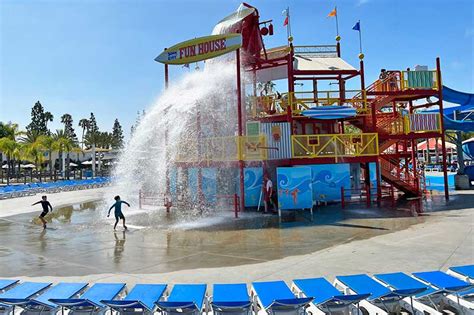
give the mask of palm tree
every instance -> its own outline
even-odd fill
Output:
[[[53,171],[52,155],[54,150],[55,152],[56,145],[55,141],[52,136],[48,136],[42,135],[36,140],[38,141],[42,144],[43,148],[48,152],[48,165],[50,174],[50,178],[52,181],[53,177]]]
[[[85,131],[89,129],[89,124],[90,126],[89,119],[81,119],[78,124],[82,129],[81,145],[81,149],[84,149],[84,140]]]
[[[15,140],[17,136],[22,134],[22,133],[18,128],[18,124],[12,123],[10,122],[6,123],[0,122],[0,138],[6,137],[11,139],[14,140]]]
[[[268,95],[273,93],[276,85],[273,81],[269,81],[267,82],[263,82],[265,83],[259,82],[257,85],[257,90],[261,92],[265,95]]]
[[[51,112],[47,111],[45,113],[44,111],[44,116],[46,128],[47,128],[47,126],[48,122],[52,122],[54,118],[53,114]],[[49,129],[47,129],[47,133],[50,134]]]
[[[61,129],[62,130],[56,130],[56,134],[53,134],[53,138],[55,142],[55,147],[58,151],[60,156],[61,166],[61,173],[64,179],[65,176],[66,168],[66,157],[65,153],[71,151],[74,146],[74,143],[70,137],[66,134],[65,130]]]
[[[7,161],[7,185],[9,185],[10,172],[11,164],[14,158],[16,150],[17,150],[18,144],[16,141],[7,137],[2,137],[4,138],[0,138],[0,151],[4,154],[5,154]]]
[[[24,145],[25,155],[32,159],[34,162],[36,168],[39,172],[41,164],[44,162],[44,153],[47,149],[43,145],[40,140],[42,135],[41,133],[35,130],[28,130],[24,135],[24,136],[20,138],[20,142]]]
[[[87,146],[92,149],[92,176],[95,177],[96,157],[96,146],[97,148],[101,141],[101,133],[99,132],[95,132],[89,131],[86,135],[84,139],[86,146]]]

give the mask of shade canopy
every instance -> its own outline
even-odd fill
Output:
[[[21,168],[35,168],[35,165],[33,164],[23,164],[25,165],[20,165]]]
[[[319,57],[309,56],[295,55],[294,70],[299,71],[341,71],[339,70],[348,71],[358,71],[354,67],[341,58],[337,57]],[[266,82],[288,78],[288,68],[286,64],[281,65],[256,71],[256,73],[258,82]]]
[[[429,144],[427,144],[427,141],[424,141],[418,144],[417,149],[420,150],[426,150],[428,145],[429,145],[429,150],[435,150],[436,146],[436,139],[432,138],[433,139],[429,139]],[[446,148],[449,149],[456,149],[456,145],[450,142],[446,142]],[[441,140],[438,140],[437,150],[442,150],[442,145]]]

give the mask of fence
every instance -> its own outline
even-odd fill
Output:
[[[342,105],[350,105],[354,107],[359,115],[366,114],[370,112],[367,102],[365,92],[360,90],[345,90],[342,95],[339,90],[332,91],[304,91],[290,92],[279,94],[271,94],[250,98],[251,104],[251,116],[258,117],[281,114],[286,114],[290,105],[293,116],[299,116],[305,110],[317,106]]]
[[[356,203],[360,203],[365,202],[366,206],[370,208],[371,202],[371,190],[369,185],[365,185],[365,187],[360,189],[346,189],[343,187],[341,187],[341,208],[345,208],[347,204]],[[349,193],[349,197],[345,195],[348,191]]]
[[[386,92],[403,91],[413,89],[430,89],[437,90],[438,86],[437,79],[437,70],[425,70],[421,71],[387,71],[386,76],[376,81],[365,89],[370,92]]]
[[[139,209],[143,209],[143,205],[152,205],[154,206],[162,204],[166,209],[167,213],[169,213],[172,206],[172,201],[170,197],[165,194],[151,193],[145,193],[144,191],[140,190],[139,191]]]
[[[306,135],[296,135],[292,136],[292,150],[294,158],[321,158],[328,157],[333,158],[367,156],[377,156],[379,147],[378,144],[378,135],[375,133],[363,133],[359,134],[328,134]]]
[[[237,218],[240,211],[240,205],[239,196],[236,194],[233,194],[229,195],[216,195],[217,205],[222,206],[230,206],[230,209],[223,209],[226,210],[230,210],[234,211],[234,217]]]
[[[202,139],[202,143],[196,145],[201,145],[201,152],[198,154],[199,150],[188,150],[184,147],[181,148],[180,153],[177,157],[177,161],[184,162],[196,162],[200,161],[209,162],[223,162],[243,160],[245,161],[262,160],[266,160],[267,158],[266,136],[262,134],[257,136],[240,136],[214,137]]]

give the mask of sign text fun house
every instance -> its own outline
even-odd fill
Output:
[[[177,44],[163,51],[159,56],[155,58],[155,61],[167,64],[186,64],[200,61],[213,58],[241,48],[242,42],[242,38],[240,34],[223,34],[221,35],[214,35],[197,38]]]

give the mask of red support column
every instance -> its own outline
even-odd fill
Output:
[[[442,160],[444,177],[445,197],[446,200],[449,200],[449,193],[448,180],[446,160],[446,148],[445,133],[443,117],[444,117],[443,98],[442,88],[443,88],[441,75],[440,58],[437,56],[436,61],[437,79],[438,95],[439,103],[440,123],[441,131],[442,149],[442,153],[443,157]]]
[[[411,151],[412,167],[413,173],[415,177],[415,182],[416,186],[420,193],[421,194],[422,192],[420,188],[420,182],[418,176],[419,175],[417,171],[417,140],[413,138],[411,140]],[[411,100],[409,103],[409,113],[413,115],[413,103]]]
[[[236,194],[234,194],[234,214],[235,218],[238,218],[239,206],[239,202],[238,195]]]
[[[169,166],[168,145],[168,127],[166,124],[165,135],[165,147],[166,153],[165,151],[166,159],[166,170],[165,175],[166,179],[165,188],[165,207],[167,212],[169,212],[171,203],[168,199],[170,195],[170,183]],[[168,64],[165,64],[165,89],[168,89],[169,83],[169,73]]]
[[[141,211],[142,207],[142,191],[140,188],[139,193],[139,208]]]
[[[344,188],[342,185],[341,190],[341,208],[344,209],[345,207],[345,195]]]
[[[240,70],[241,72],[240,59],[240,49],[236,49],[236,59],[237,81],[237,99],[238,121],[238,134],[239,138],[238,141],[239,163],[239,171],[240,193],[240,208],[242,212],[245,206],[244,185],[244,162],[241,155],[243,130],[242,111],[242,104],[241,75]]]
[[[200,163],[202,165],[201,160],[202,156],[201,147],[202,138],[203,140],[201,129],[201,112],[200,108],[201,104],[198,103],[197,106],[196,124],[197,134],[197,146],[198,160]],[[198,205],[199,209],[202,213],[204,202],[204,197],[202,189],[202,182],[203,184],[202,175],[202,166],[199,166],[198,165],[197,184],[197,193]]]
[[[366,183],[366,206],[369,207],[370,207],[371,203],[371,188],[370,181],[367,185]]]
[[[287,120],[290,124],[290,128],[291,136],[293,133],[293,126],[292,111],[292,107],[294,95],[294,86],[293,65],[293,56],[294,52],[293,49],[293,45],[290,43],[289,47],[290,51],[288,55],[287,67],[288,75],[288,90],[289,94],[287,112]]]
[[[376,167],[376,180],[377,190],[376,188],[377,194],[377,205],[380,206],[382,194],[381,188],[381,184],[380,177],[381,179],[380,168],[380,164],[378,159],[377,158]]]

